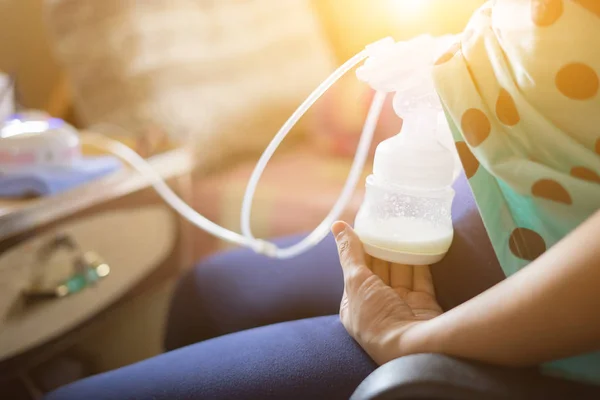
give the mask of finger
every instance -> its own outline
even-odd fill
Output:
[[[373,274],[365,265],[365,255],[361,241],[351,227],[342,222],[335,222],[332,227],[332,231],[334,235],[338,249],[339,257],[343,272],[345,285],[348,289],[349,293],[353,291],[355,287],[359,287],[363,281]]]
[[[355,267],[363,266],[364,267],[366,263],[364,250],[363,249],[362,243],[356,234],[350,226],[344,222],[337,221],[339,222],[334,223],[331,229],[334,235],[338,249],[341,264],[343,269],[346,271]]]
[[[429,294],[435,297],[435,292],[432,275],[429,266],[415,266],[413,274],[414,275],[413,284],[413,290],[419,292],[424,292]]]
[[[395,288],[401,287],[411,290],[413,289],[413,267],[411,266],[399,264],[392,264],[390,268],[390,275],[391,277],[390,282],[390,287]]]
[[[390,286],[394,288],[400,287],[412,290],[413,286],[413,267],[408,265],[398,264],[393,263],[390,267]]]
[[[386,285],[390,285],[390,266],[388,262],[377,258],[373,258],[372,265],[372,270]]]

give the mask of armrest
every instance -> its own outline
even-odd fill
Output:
[[[407,399],[474,400],[484,399],[489,400],[561,399],[570,398],[587,399],[600,398],[600,387],[543,376],[535,369],[523,369],[500,367],[462,360],[435,354],[419,354],[396,359],[378,368],[361,383],[352,396],[350,400],[403,400]]]

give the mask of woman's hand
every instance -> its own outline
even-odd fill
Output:
[[[419,335],[415,329],[418,325],[441,314],[442,310],[436,301],[433,283],[429,267],[415,267],[389,263],[369,256],[365,253],[361,242],[351,227],[342,222],[337,222],[331,227],[336,240],[344,276],[345,287],[340,309],[340,318],[347,331],[379,365],[404,355],[428,351],[420,345]]]

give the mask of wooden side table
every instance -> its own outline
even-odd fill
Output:
[[[3,383],[17,379],[28,380],[28,371],[72,346],[90,322],[124,301],[149,290],[158,283],[178,275],[182,269],[193,261],[188,230],[192,228],[162,202],[150,186],[147,180],[136,172],[126,169],[78,188],[52,197],[16,201],[0,200],[0,399]],[[41,247],[57,233],[68,234],[75,239],[83,250],[97,252],[111,267],[111,274],[95,286],[64,298],[44,300],[31,305],[25,302],[22,294],[37,266],[35,255]],[[149,160],[153,166],[186,201],[190,200],[193,163],[187,151],[180,149],[154,156]]]

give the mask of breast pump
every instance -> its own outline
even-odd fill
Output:
[[[124,144],[97,134],[83,135],[82,142],[114,153],[148,178],[155,189],[168,204],[197,227],[223,240],[252,249],[256,252],[275,258],[286,259],[302,254],[316,245],[328,235],[331,225],[338,219],[350,200],[363,171],[379,116],[382,110],[387,93],[396,92],[393,103],[396,113],[404,119],[401,133],[379,144],[375,153],[373,174],[367,178],[365,198],[356,218],[355,229],[369,255],[389,261],[413,265],[429,264],[440,260],[449,248],[453,234],[450,209],[454,193],[451,187],[454,177],[454,155],[450,149],[441,145],[436,135],[445,124],[441,106],[433,85],[431,71],[438,42],[431,36],[422,36],[412,40],[396,43],[391,37],[374,43],[342,65],[306,99],[277,133],[260,158],[249,180],[242,205],[241,222],[241,234],[221,227],[198,213],[173,192],[146,160]],[[329,213],[313,232],[298,243],[286,248],[279,248],[276,244],[254,237],[250,226],[252,202],[260,178],[273,154],[297,122],[308,110],[335,82],[366,59],[365,63],[357,69],[357,76],[377,91],[367,117],[351,169],[340,196]],[[29,136],[25,134],[2,138],[16,144],[20,138],[25,139]]]
[[[355,228],[368,254],[387,261],[411,265],[427,265],[440,261],[450,247],[453,237],[451,208],[454,192],[451,186],[455,177],[455,155],[439,142],[439,134],[447,130],[442,108],[434,87],[431,72],[434,52],[426,49],[434,49],[433,38],[424,36],[409,42],[393,43],[387,40],[379,43],[385,49],[369,58],[357,71],[357,76],[378,91],[395,92],[393,103],[396,114],[403,119],[402,129],[399,134],[379,144],[376,150],[372,175],[367,178],[366,195],[355,221]],[[407,63],[407,55],[411,61]]]

